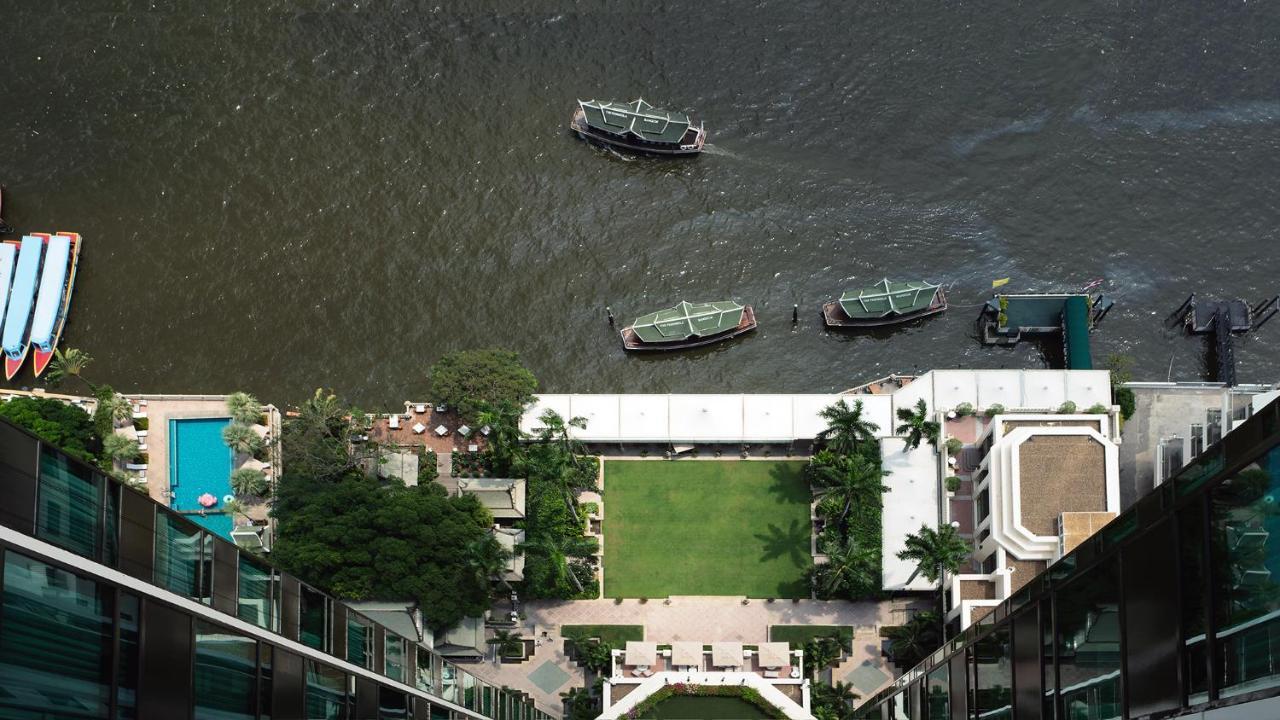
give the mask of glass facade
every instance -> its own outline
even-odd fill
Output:
[[[1280,458],[1280,404],[1272,402],[1072,551],[893,685],[857,707],[855,718],[930,720],[957,718],[1020,718],[1074,720],[1160,717],[1280,698]],[[925,700],[918,709],[912,703],[920,692]],[[1244,707],[1242,717],[1261,716]]]
[[[257,688],[257,641],[208,622],[197,620],[196,625],[195,648],[195,720],[255,720],[258,694]]]
[[[216,719],[290,717],[345,718],[376,713],[378,718],[463,718],[469,715],[442,703],[460,701],[483,715],[550,720],[517,694],[491,687],[411,641],[391,633],[175,513],[0,420],[0,436],[19,451],[2,459],[18,471],[0,474],[0,521],[7,527],[83,558],[69,565],[38,543],[0,542],[0,717],[125,718],[190,716]],[[344,654],[328,663],[302,654],[289,641],[328,654],[343,640]],[[102,574],[111,567],[154,587],[145,593]],[[162,590],[207,606],[203,613],[191,612]],[[333,639],[334,623],[345,617],[345,638]],[[411,689],[432,695],[432,703],[414,695]],[[235,629],[236,619],[260,630]],[[349,657],[363,672],[342,664]]]

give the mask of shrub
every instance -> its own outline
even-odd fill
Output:
[[[136,430],[140,430],[144,431],[149,430],[149,419],[145,417],[135,418],[133,424]]]
[[[578,505],[580,512],[586,515],[596,515],[599,511],[599,505],[594,502],[585,502]]]
[[[970,416],[976,413],[972,404],[967,402],[962,402],[953,409],[957,416],[961,417]]]
[[[264,441],[251,426],[236,422],[231,422],[222,429],[222,437],[225,444],[236,452],[254,456],[264,448]]]
[[[985,410],[984,414],[986,418],[992,418],[998,415],[1006,413],[1006,409],[1002,404],[997,403],[991,405]]]
[[[1097,403],[1087,408],[1086,413],[1091,414],[1109,414],[1109,408],[1105,405],[1101,403]]]
[[[226,404],[228,412],[234,421],[247,425],[257,424],[262,419],[263,409],[259,401],[253,396],[243,392],[235,392],[227,397]]]
[[[946,440],[945,446],[949,455],[954,456],[960,452],[964,448],[964,443],[956,437],[951,437]]]
[[[1077,405],[1071,401],[1066,401],[1058,408],[1057,412],[1060,414],[1075,414],[1077,411]]]
[[[946,490],[949,492],[957,492],[960,488],[962,481],[958,476],[948,476],[945,481]]]
[[[1114,388],[1114,396],[1115,402],[1119,407],[1122,420],[1127,420],[1134,414],[1136,407],[1136,399],[1133,390],[1127,387],[1118,386]]]
[[[438,476],[437,459],[436,453],[431,450],[424,450],[419,453],[419,458],[418,473],[417,477],[419,486],[430,484],[436,480]]]

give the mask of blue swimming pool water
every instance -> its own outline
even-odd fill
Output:
[[[173,493],[171,505],[174,509],[185,512],[205,510],[196,500],[206,492],[218,499],[218,503],[204,515],[193,514],[187,516],[207,528],[229,539],[233,524],[231,516],[222,512],[223,498],[232,493],[229,480],[234,456],[222,439],[222,430],[230,422],[229,418],[201,418],[197,419],[173,419],[169,421],[169,474],[170,488]]]

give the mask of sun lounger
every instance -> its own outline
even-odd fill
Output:
[[[762,675],[767,678],[779,678],[780,674],[778,670],[765,670]]]
[[[147,437],[149,434],[149,430],[136,430],[135,433],[139,439]]]
[[[389,425],[390,429],[400,429],[400,415],[391,415],[389,419]]]
[[[135,471],[144,471],[148,469],[148,465],[144,463],[126,463],[126,470]]]
[[[421,414],[426,413],[428,407],[424,404],[417,404],[414,409],[416,413]]]

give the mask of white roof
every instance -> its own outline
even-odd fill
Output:
[[[892,489],[882,495],[882,581],[884,590],[932,590],[934,585],[918,574],[909,586],[905,583],[915,570],[915,563],[897,558],[897,553],[905,548],[905,535],[919,532],[922,526],[938,527],[938,456],[927,440],[914,450],[906,451],[906,441],[900,438],[886,438],[881,441],[882,466],[887,474],[884,483]]]
[[[701,665],[703,657],[703,645],[699,642],[680,641],[672,643],[672,648],[671,661],[673,665],[678,666]]]
[[[739,667],[743,665],[743,647],[742,643],[734,642],[718,642],[712,644],[712,665],[715,667]]]
[[[624,664],[630,666],[646,665],[650,666],[656,664],[657,651],[656,650],[656,643],[635,641],[627,641],[625,647],[625,653]]]
[[[1008,409],[1056,409],[1068,398],[1082,409],[1098,403],[1110,405],[1110,378],[1106,370],[940,370],[926,373],[891,394],[600,394],[541,394],[522,418],[521,429],[533,434],[541,425],[537,417],[550,408],[567,420],[575,416],[587,418],[586,430],[570,429],[573,436],[585,442],[616,443],[662,443],[681,444],[705,442],[741,443],[786,442],[811,439],[827,425],[818,413],[843,397],[851,405],[863,402],[863,417],[879,426],[878,437],[893,436],[899,408],[912,408],[922,398],[930,410],[948,410],[966,401],[980,411],[997,403]]]
[[[789,644],[784,642],[766,642],[759,645],[758,657],[760,666],[765,667],[778,667],[789,666],[791,657]]]

